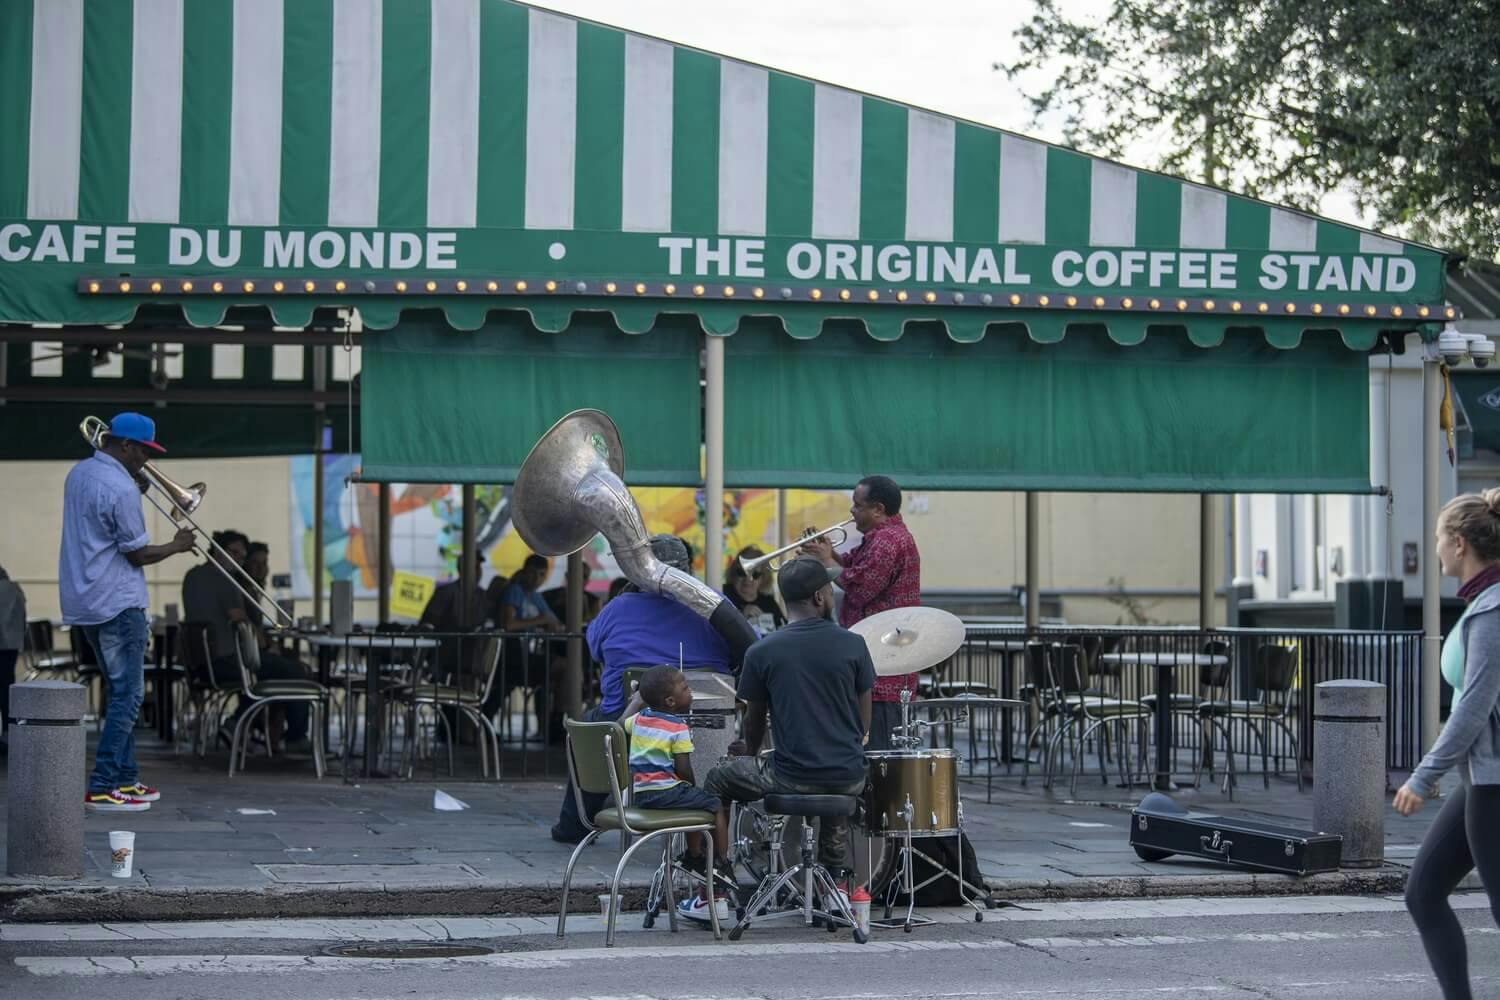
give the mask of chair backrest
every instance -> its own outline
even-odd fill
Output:
[[[235,654],[239,666],[244,693],[248,697],[252,697],[260,666],[259,649],[253,626],[247,621],[237,621],[231,623],[235,633]]]
[[[183,621],[179,630],[179,654],[191,683],[200,687],[215,687],[211,664],[212,660],[210,643],[211,623],[200,620]]]
[[[630,786],[628,738],[623,727],[617,722],[586,722],[564,719],[568,765],[579,815],[588,826],[593,827],[593,815],[588,812],[583,799],[585,794],[614,796],[617,808],[625,804]]]
[[[1221,656],[1225,658],[1225,662],[1221,664],[1207,663],[1200,665],[1198,682],[1200,687],[1212,691],[1216,689],[1227,689],[1232,673],[1232,651],[1229,643],[1222,640],[1207,640],[1200,651],[1207,656]]]
[[[92,644],[88,641],[82,629],[78,627],[74,627],[69,630],[69,637],[70,647],[75,664],[79,667],[90,666],[98,666],[98,659]],[[51,639],[51,629],[49,624],[49,644],[48,651],[52,652]]]
[[[1025,684],[1037,690],[1051,690],[1054,685],[1049,671],[1048,660],[1051,644],[1040,641],[1028,641],[1024,648]]]
[[[1291,690],[1296,670],[1296,651],[1290,647],[1268,643],[1257,648],[1252,671],[1252,683],[1256,689],[1267,693],[1284,695]]]
[[[480,652],[476,663],[480,669],[485,671],[480,703],[487,703],[499,671],[502,647],[502,643],[499,637],[491,635],[479,640]]]
[[[1084,657],[1083,647],[1076,644],[1059,643],[1053,647],[1049,659],[1053,684],[1064,696],[1081,694],[1089,687]]]
[[[25,635],[26,649],[34,655],[49,654],[53,652],[53,632],[50,620],[44,619],[33,619],[26,622]]]

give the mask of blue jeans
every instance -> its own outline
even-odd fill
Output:
[[[142,609],[127,609],[109,621],[98,625],[79,626],[95,653],[105,679],[108,696],[106,715],[96,750],[95,766],[89,781],[89,792],[104,792],[135,783],[138,779],[138,768],[135,756],[134,729],[143,700],[144,686],[144,658],[149,632],[146,616]]]

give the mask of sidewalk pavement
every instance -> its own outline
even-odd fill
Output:
[[[249,772],[228,780],[213,759],[194,767],[188,758],[143,747],[143,779],[161,789],[163,798],[146,813],[85,816],[86,865],[82,879],[0,878],[0,921],[115,921],[295,916],[368,917],[419,915],[542,915],[555,912],[569,848],[548,837],[564,791],[557,781],[341,783],[335,775],[316,781],[306,759],[252,759]],[[989,803],[984,782],[961,782],[965,827],[996,900],[1400,892],[1412,857],[1437,804],[1408,819],[1388,812],[1386,866],[1302,878],[1254,873],[1176,859],[1154,864],[1140,861],[1127,844],[1129,809],[1144,793],[1081,778],[1076,801],[1067,797],[1066,782],[1048,793],[1036,778],[1022,788],[1017,774],[995,779]],[[1288,778],[1273,778],[1268,792],[1255,774],[1244,779],[1233,803],[1210,786],[1173,793],[1188,808],[1232,814],[1311,829],[1312,796]],[[607,835],[585,853],[573,880],[577,911],[595,910],[617,859],[618,838]],[[129,881],[110,877],[107,838],[111,828],[136,832],[135,871]],[[629,869],[626,907],[639,906],[651,865],[645,860]],[[435,790],[450,794],[470,807],[457,812],[433,809]]]

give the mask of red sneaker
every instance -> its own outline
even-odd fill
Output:
[[[147,802],[154,802],[160,799],[160,792],[156,789],[145,785],[137,781],[136,783],[115,789],[121,796]]]
[[[140,812],[150,809],[150,802],[125,796],[118,791],[94,792],[86,793],[84,802],[86,810],[93,812]]]

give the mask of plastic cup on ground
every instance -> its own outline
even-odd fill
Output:
[[[128,878],[132,877],[133,865],[135,833],[127,831],[110,831],[109,836],[109,843],[111,854],[111,876],[119,878]]]
[[[601,916],[608,918],[610,899],[610,894],[606,893],[597,895]],[[616,895],[616,913],[623,911],[622,901],[620,897]]]

